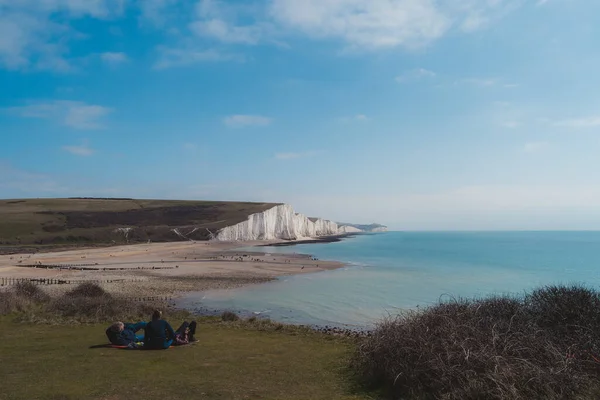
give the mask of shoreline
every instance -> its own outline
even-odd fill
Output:
[[[55,282],[59,280],[73,282],[97,281],[107,291],[120,294],[132,292],[150,296],[170,296],[177,297],[187,292],[237,288],[248,285],[267,282],[282,276],[305,274],[340,268],[347,265],[341,262],[316,260],[309,254],[273,254],[259,250],[264,246],[281,245],[281,240],[273,241],[225,242],[173,242],[137,244],[114,246],[99,246],[38,252],[23,252],[0,255],[0,283],[9,279],[34,279]],[[73,284],[47,284],[47,291],[60,293],[70,289]],[[257,251],[239,249],[253,246]],[[323,242],[330,242],[334,238],[324,238]],[[300,240],[293,244],[300,244],[308,242]],[[290,241],[283,244],[291,245]]]
[[[208,242],[173,242],[111,246],[99,246],[31,253],[0,254],[0,291],[11,286],[1,286],[8,279],[33,279],[52,295],[59,295],[73,288],[75,284],[91,281],[97,283],[107,292],[122,295],[134,294],[141,297],[164,297],[172,306],[192,312],[200,316],[217,316],[230,309],[211,310],[207,307],[182,306],[179,301],[189,293],[204,293],[218,290],[226,291],[273,281],[283,276],[300,275],[338,269],[349,265],[343,262],[318,260],[312,254],[284,253],[268,253],[264,247],[339,242],[356,234],[344,234],[323,238],[291,241]],[[325,323],[304,325],[316,331],[332,334],[353,335],[369,331],[368,327],[348,327],[338,324]],[[265,318],[248,310],[234,310],[237,314],[247,317]]]
[[[304,244],[312,244],[341,242],[345,239],[354,237],[365,233],[355,232],[352,233],[346,233],[342,234],[325,236],[317,238],[313,238],[296,240],[286,240],[270,244],[265,244],[254,246],[257,247],[282,247],[299,245]]]

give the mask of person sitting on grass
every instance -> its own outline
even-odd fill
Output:
[[[190,323],[184,321],[182,325],[178,328],[175,335],[175,339],[172,345],[185,345],[196,341],[195,336],[196,328],[197,324],[194,320]]]
[[[169,323],[162,319],[162,312],[158,310],[155,310],[152,315],[152,321],[147,323],[145,327],[144,344],[143,349],[166,349],[170,347],[176,336],[175,332]]]
[[[146,322],[126,323],[119,321],[112,324],[105,332],[111,344],[118,346],[127,346],[133,348],[137,347],[136,343],[141,342],[144,338],[140,335],[136,335],[136,332],[146,327]]]

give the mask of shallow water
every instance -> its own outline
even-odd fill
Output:
[[[233,290],[190,294],[181,304],[190,308],[201,306],[210,309],[230,309],[258,313],[283,322],[309,324],[367,327],[381,317],[398,310],[425,306],[445,297],[468,297],[506,293],[518,294],[541,285],[557,283],[582,283],[589,286],[598,286],[600,282],[600,232],[480,232],[474,233],[390,232],[381,234],[363,235],[335,243],[298,245],[289,247],[265,247],[260,249],[272,253],[299,253],[312,254],[321,259],[344,261],[352,265],[338,270],[280,278],[274,282]]]

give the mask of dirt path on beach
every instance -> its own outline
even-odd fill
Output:
[[[265,282],[279,276],[318,272],[342,267],[342,263],[329,261],[313,260],[310,256],[294,254],[272,254],[264,253],[259,246],[253,252],[234,250],[239,248],[265,244],[270,242],[172,242],[164,243],[138,244],[100,248],[80,249],[45,253],[0,255],[0,284],[3,278],[32,278],[69,280],[71,284],[52,285],[46,286],[53,291],[68,290],[76,281],[97,280],[107,291],[131,293],[142,296],[165,296],[187,291],[231,288],[254,283]]]

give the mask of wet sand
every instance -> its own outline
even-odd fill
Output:
[[[278,242],[180,242],[141,244],[29,254],[0,255],[0,278],[27,278],[60,279],[75,282],[79,281],[96,280],[109,292],[143,296],[173,296],[180,292],[235,288],[245,285],[269,281],[279,276],[318,272],[343,267],[343,263],[328,261],[314,260],[309,255],[291,254],[269,254],[256,247],[254,252],[235,250],[244,247],[272,244]],[[62,291],[70,289],[74,284],[46,285],[50,291]]]

